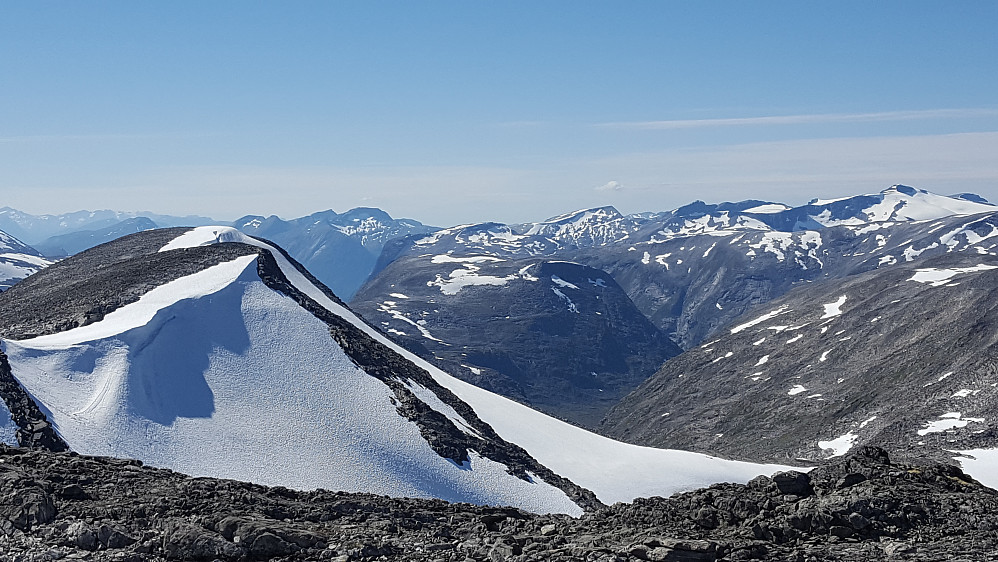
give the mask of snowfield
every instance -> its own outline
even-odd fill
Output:
[[[475,454],[463,467],[439,456],[428,446],[416,425],[398,414],[389,387],[358,368],[330,337],[328,327],[289,298],[266,287],[257,275],[254,256],[245,256],[153,289],[136,302],[122,307],[95,324],[48,336],[3,343],[15,376],[40,403],[61,436],[79,453],[134,458],[194,475],[206,475],[300,488],[321,488],[515,506],[532,511],[581,514],[581,509],[562,492],[534,475],[531,483],[509,475],[505,466]],[[520,446],[549,469],[594,492],[605,504],[673,493],[724,481],[741,482],[791,467],[724,460],[697,453],[634,446],[596,435],[454,378],[394,344],[306,279],[279,251],[230,227],[199,227],[166,244],[162,251],[232,240],[271,250],[287,279],[304,294],[423,369],[473,408],[504,439]],[[476,430],[429,389],[408,381],[413,394],[472,436]]]

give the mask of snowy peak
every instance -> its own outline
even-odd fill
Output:
[[[437,229],[409,219],[395,219],[380,209],[368,208],[355,208],[341,214],[329,210],[286,221],[276,216],[246,216],[232,223],[240,231],[273,241],[285,248],[337,294],[346,299],[351,297],[371,273],[386,244],[393,239],[432,232]]]
[[[631,222],[611,206],[582,210],[554,217],[542,222],[522,226],[526,235],[547,237],[558,242],[583,247],[603,245],[616,242],[627,238]]]
[[[959,197],[940,196],[924,190],[902,185],[894,185],[875,195],[866,195],[826,201],[814,200],[807,206],[809,218],[822,226],[851,225],[886,222],[905,222],[937,219],[954,215],[969,215],[993,212],[997,209],[978,196],[975,200]]]

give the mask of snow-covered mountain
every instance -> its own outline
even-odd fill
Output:
[[[660,371],[611,410],[603,427],[608,434],[643,444],[704,450],[755,460],[801,458],[814,460],[843,454],[852,447],[871,443],[889,449],[894,456],[950,458],[961,451],[973,456],[958,458],[975,477],[998,486],[998,380],[994,379],[998,342],[998,257],[990,253],[958,252],[796,288],[784,296],[756,308],[723,329],[718,337],[665,363]]]
[[[44,435],[81,453],[134,458],[180,471],[299,488],[323,488],[515,506],[534,511],[579,514],[585,508],[724,481],[744,481],[782,467],[723,460],[700,454],[627,445],[580,429],[452,377],[399,346],[355,316],[330,291],[280,249],[228,227],[153,230],[131,235],[67,258],[0,295],[0,392],[7,408],[0,410],[3,440],[38,444]]]
[[[272,240],[284,248],[338,295],[349,300],[370,274],[386,242],[395,238],[432,232],[437,229],[410,219],[395,219],[379,209],[367,208],[356,208],[340,214],[330,210],[287,221],[278,217],[246,216],[234,222],[233,226],[247,234]]]
[[[0,231],[0,291],[6,290],[19,281],[52,263],[41,255],[38,251],[5,232]]]

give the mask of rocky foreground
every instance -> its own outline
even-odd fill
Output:
[[[0,561],[69,560],[489,560],[500,561],[557,560],[617,561],[622,560],[702,561],[759,559],[801,561],[929,560],[968,561],[998,560],[998,493],[949,465],[914,466],[891,463],[883,451],[870,446],[806,474],[791,472],[757,478],[746,485],[723,484],[667,498],[649,498],[594,511],[578,519],[562,516],[540,516],[513,509],[324,491],[301,492],[218,479],[194,478],[132,461],[45,452],[0,446]]]

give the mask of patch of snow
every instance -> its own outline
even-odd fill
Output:
[[[830,352],[830,350],[825,350],[821,355],[819,358],[819,362],[825,362],[827,359],[827,357]]]
[[[764,204],[744,210],[743,213],[766,214],[772,214],[782,212],[791,208],[786,205],[777,203],[771,203],[767,204]]]
[[[904,250],[903,255],[906,261],[912,261],[918,257],[923,253],[928,250],[933,249],[939,246],[939,244],[935,242],[923,248],[916,250],[910,246]]]
[[[378,310],[387,314],[397,320],[412,326],[418,330],[424,338],[443,343],[443,341],[433,336],[425,326],[425,320],[414,321],[408,317],[401,311],[396,308],[397,302],[386,300],[379,305]],[[407,335],[397,330],[388,330],[399,335]]]
[[[721,360],[733,356],[733,352],[729,350],[726,354],[713,360],[712,363],[716,363]]]
[[[533,276],[528,274],[527,271],[536,264],[530,264],[525,266],[518,271],[518,275],[524,280],[528,281],[533,282],[539,281],[539,278]]]
[[[781,314],[789,312],[789,308],[788,305],[784,305],[774,310],[769,312],[755,319],[735,327],[729,331],[733,334],[738,333],[744,330],[769,320]]]
[[[838,316],[842,314],[841,307],[846,301],[848,296],[842,294],[835,302],[824,304],[824,315],[819,319],[825,319]]]
[[[786,344],[790,344],[795,342],[798,341],[803,338],[804,334],[798,334],[798,335],[790,339],[785,342]]]
[[[859,427],[862,429],[863,428],[867,426],[868,424],[877,419],[877,415],[874,415],[860,423]]]
[[[947,284],[952,277],[961,274],[977,272],[989,270],[998,269],[998,266],[983,264],[961,268],[942,269],[934,268],[925,268],[916,270],[916,273],[908,280],[923,283],[927,283],[934,287],[941,286]]]
[[[759,249],[772,254],[780,261],[785,261],[786,257],[786,253],[793,244],[794,235],[791,233],[772,231],[763,234],[759,242],[755,244],[750,244],[751,248]]]
[[[998,448],[992,449],[978,449],[957,451],[961,456],[953,457],[960,464],[962,469],[976,480],[981,483],[991,488],[998,488]]]
[[[980,393],[980,390],[965,389],[961,389],[954,393],[951,397],[954,398],[963,398]]]
[[[858,436],[850,431],[843,435],[829,441],[818,441],[818,447],[823,450],[827,449],[831,449],[832,453],[828,458],[843,456],[852,448]]]
[[[576,304],[564,293],[557,288],[552,286],[551,290],[560,298],[566,302],[569,311],[575,313],[580,313],[580,312]]]
[[[551,275],[551,281],[557,285],[561,287],[574,289],[579,291],[579,287],[569,282],[563,280],[555,275]]]
[[[409,299],[410,297],[400,293],[390,293],[390,296],[394,298],[405,299]]]
[[[981,423],[985,422],[983,418],[977,418],[963,417],[960,412],[950,412],[940,416],[940,419],[926,422],[925,428],[918,430],[917,435],[922,436],[932,433],[938,433],[953,429],[965,428],[970,422]]]
[[[650,264],[651,256],[649,252],[645,251],[641,260],[642,264],[646,265]]]
[[[450,263],[470,263],[474,264],[494,262],[502,262],[506,260],[493,256],[482,255],[466,256],[461,256],[455,257],[449,254],[442,254],[440,255],[436,255],[431,258],[431,263],[437,264]]]
[[[808,391],[804,386],[798,384],[792,387],[787,393],[788,395],[793,396]]]
[[[769,355],[765,355],[759,359],[755,366],[760,366],[768,362],[769,358]]]

